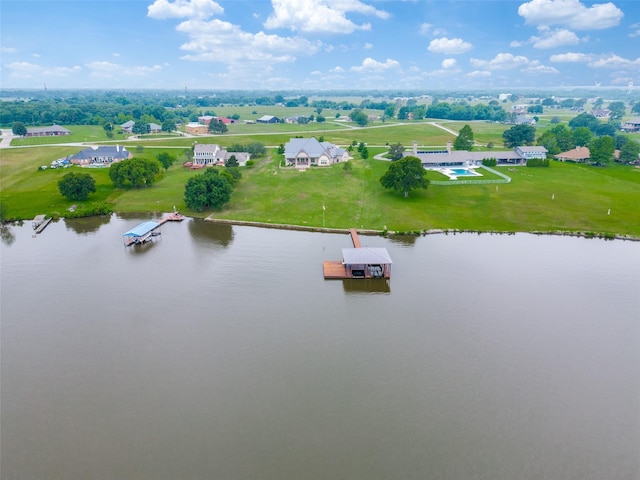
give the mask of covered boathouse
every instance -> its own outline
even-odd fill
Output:
[[[161,226],[161,223],[151,221],[147,221],[124,233],[123,236],[125,247],[134,244],[144,244],[156,235],[160,233],[155,231]]]
[[[342,261],[326,261],[323,263],[324,279],[378,278],[382,278],[389,279],[392,261],[386,249],[379,247],[362,247],[356,230],[351,228],[350,233],[354,248],[342,248],[342,254],[343,258]]]

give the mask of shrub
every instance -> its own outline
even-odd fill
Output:
[[[493,167],[497,165],[497,160],[494,158],[488,158],[482,160],[482,165],[490,167]]]
[[[527,160],[526,166],[529,167],[549,167],[550,165],[549,159],[543,159],[533,158],[535,159],[531,159]]]

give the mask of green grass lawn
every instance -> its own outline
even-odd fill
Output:
[[[86,203],[91,204],[109,202],[117,212],[166,212],[176,208],[188,215],[271,223],[342,228],[354,227],[380,230],[417,231],[432,229],[451,229],[489,231],[574,231],[640,236],[640,168],[615,164],[600,167],[552,162],[550,169],[520,167],[501,170],[512,178],[511,184],[431,186],[426,190],[414,191],[407,200],[400,194],[382,189],[379,180],[390,164],[385,161],[353,159],[351,172],[346,172],[341,163],[328,168],[310,168],[303,172],[279,166],[280,157],[271,150],[268,158],[256,159],[256,167],[243,169],[243,178],[234,191],[231,202],[221,211],[189,212],[184,205],[184,186],[188,178],[201,172],[183,168],[181,159],[150,188],[124,190],[114,189],[108,177],[108,169],[83,169],[96,179],[98,190]],[[63,215],[72,204],[59,194],[56,182],[71,169],[37,171],[37,167],[72,152],[68,146],[0,150],[0,202],[4,219],[29,219],[40,213]],[[146,146],[142,155],[153,157],[164,149]],[[165,147],[166,151],[180,156],[180,149]],[[371,148],[372,156],[385,149]]]

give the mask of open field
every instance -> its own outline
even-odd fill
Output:
[[[416,231],[431,229],[454,229],[488,231],[574,231],[640,236],[640,210],[636,207],[640,194],[640,168],[614,164],[602,168],[553,162],[550,168],[517,167],[503,170],[514,180],[506,185],[431,186],[426,190],[412,192],[408,199],[382,188],[378,180],[389,166],[387,161],[353,159],[353,171],[345,172],[341,163],[328,168],[311,168],[304,172],[280,168],[278,155],[271,151],[269,157],[256,160],[256,167],[243,169],[243,178],[234,191],[231,202],[222,211],[197,213],[186,210],[183,197],[186,180],[199,172],[182,168],[180,160],[149,189],[115,190],[108,177],[108,169],[83,169],[97,179],[98,191],[85,203],[94,204],[108,201],[117,212],[164,212],[176,207],[188,215],[205,216],[212,214],[215,218],[335,228],[355,227],[381,230]],[[70,169],[37,171],[38,165],[46,165],[59,156],[70,153],[66,147],[39,147],[0,151],[0,201],[4,218],[30,219],[41,213],[63,216],[72,203],[58,193],[57,182]],[[146,146],[142,155],[153,157],[163,149]],[[166,147],[166,151],[180,156],[180,149]],[[371,148],[372,155],[381,152],[383,148]]]

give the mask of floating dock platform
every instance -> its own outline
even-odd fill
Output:
[[[52,220],[51,216],[47,219],[45,215],[38,215],[33,219],[32,224],[32,226],[36,234],[38,234],[42,232],[48,225]]]

